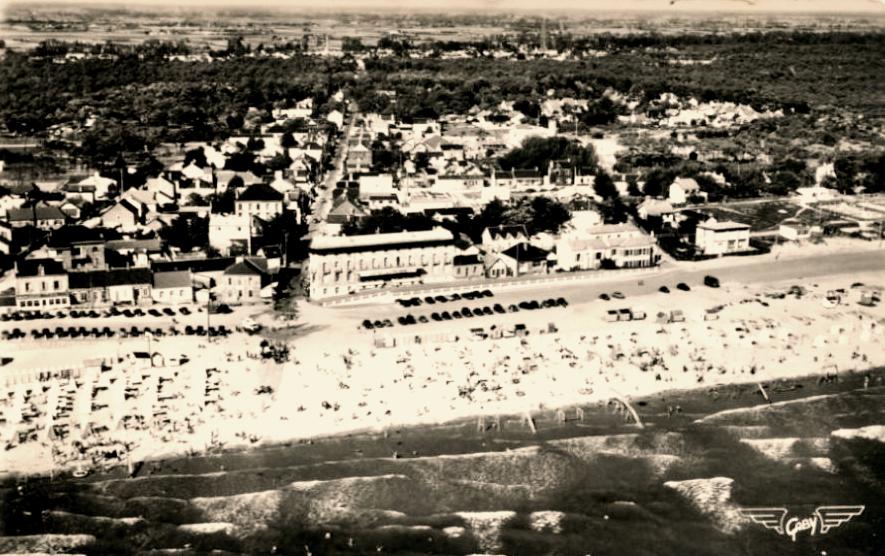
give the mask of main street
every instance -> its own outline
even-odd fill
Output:
[[[318,188],[317,198],[311,208],[311,219],[309,227],[309,236],[314,236],[321,228],[334,204],[333,194],[337,184],[344,175],[344,165],[347,157],[348,145],[355,123],[359,116],[359,112],[353,112],[347,126],[341,136],[337,146],[333,169],[327,173],[322,183]]]

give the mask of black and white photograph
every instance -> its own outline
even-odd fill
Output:
[[[885,556],[885,0],[0,0],[0,554],[106,556],[396,555],[403,556]]]

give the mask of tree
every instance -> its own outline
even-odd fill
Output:
[[[162,239],[169,245],[181,249],[182,251],[189,252],[197,248],[204,249],[208,248],[208,218],[202,218],[193,214],[182,214],[172,221],[171,225],[160,229],[159,234]]]
[[[280,145],[284,148],[288,149],[289,148],[297,147],[297,143],[291,131],[287,131],[282,134],[280,141]]]
[[[567,160],[574,167],[594,169],[597,167],[597,158],[591,145],[583,146],[576,141],[571,141],[563,137],[542,138],[538,137],[529,137],[523,143],[521,147],[511,150],[499,159],[499,163],[503,169],[508,170],[516,168],[521,169],[537,168],[541,173],[546,174],[550,162],[557,160]]]
[[[619,195],[618,190],[613,180],[609,174],[599,169],[596,174],[593,187],[596,194],[600,197],[607,200],[617,197]]]

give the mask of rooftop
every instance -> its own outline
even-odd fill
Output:
[[[83,289],[114,286],[152,284],[152,271],[148,268],[131,268],[127,269],[102,270],[98,271],[72,273],[69,278],[70,289]]]
[[[237,199],[237,201],[256,201],[279,202],[283,201],[283,195],[278,191],[269,185],[262,183],[250,185]]]
[[[520,243],[510,247],[501,253],[522,262],[534,262],[546,260],[549,254],[549,252],[528,243]]]
[[[318,236],[312,239],[310,248],[311,252],[341,252],[428,246],[449,244],[453,243],[454,238],[451,232],[442,228],[435,228],[427,231],[404,232],[373,234],[350,236]]]
[[[67,273],[63,267],[62,263],[53,259],[44,258],[42,259],[28,259],[21,261],[17,264],[16,276],[21,277],[25,277],[43,275],[63,275]]]
[[[721,222],[713,220],[701,223],[696,227],[708,230],[720,232],[731,231],[748,230],[752,227],[750,225],[732,221],[723,221]]]
[[[191,275],[188,270],[179,271],[159,272],[153,273],[153,287],[157,289],[168,288],[178,288],[191,286]]]

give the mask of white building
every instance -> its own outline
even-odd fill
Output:
[[[209,218],[209,229],[208,234],[210,246],[227,256],[233,247],[237,252],[249,253],[251,235],[250,230],[251,220],[249,216],[233,214],[229,215],[211,214]]]
[[[188,304],[193,302],[193,288],[191,275],[190,271],[185,270],[183,271],[157,272],[153,274],[153,282],[151,290],[151,297],[155,303],[174,305]]]
[[[262,183],[251,186],[244,191],[235,201],[235,211],[236,215],[249,218],[251,223],[251,217],[257,217],[267,221],[271,220],[278,215],[282,213],[284,205],[284,195],[270,186]]]
[[[361,175],[359,178],[359,195],[361,199],[372,197],[394,195],[396,191],[394,188],[393,177],[391,174],[379,174],[377,175]]]
[[[729,221],[719,222],[712,218],[698,225],[696,230],[695,245],[699,252],[706,255],[720,255],[740,252],[750,250],[750,225]]]
[[[693,178],[676,178],[673,183],[669,186],[668,199],[672,204],[686,204],[691,196],[702,195],[699,185]]]
[[[310,298],[319,299],[385,287],[424,283],[443,282],[454,279],[454,237],[448,230],[437,228],[427,231],[374,234],[340,237],[323,236],[315,237],[311,243],[308,267]]]
[[[566,271],[585,270],[593,270],[609,266],[613,268],[631,268],[650,267],[659,263],[660,257],[654,239],[632,224],[625,223],[593,226],[580,232],[561,237],[556,244],[557,262],[559,268]]]

